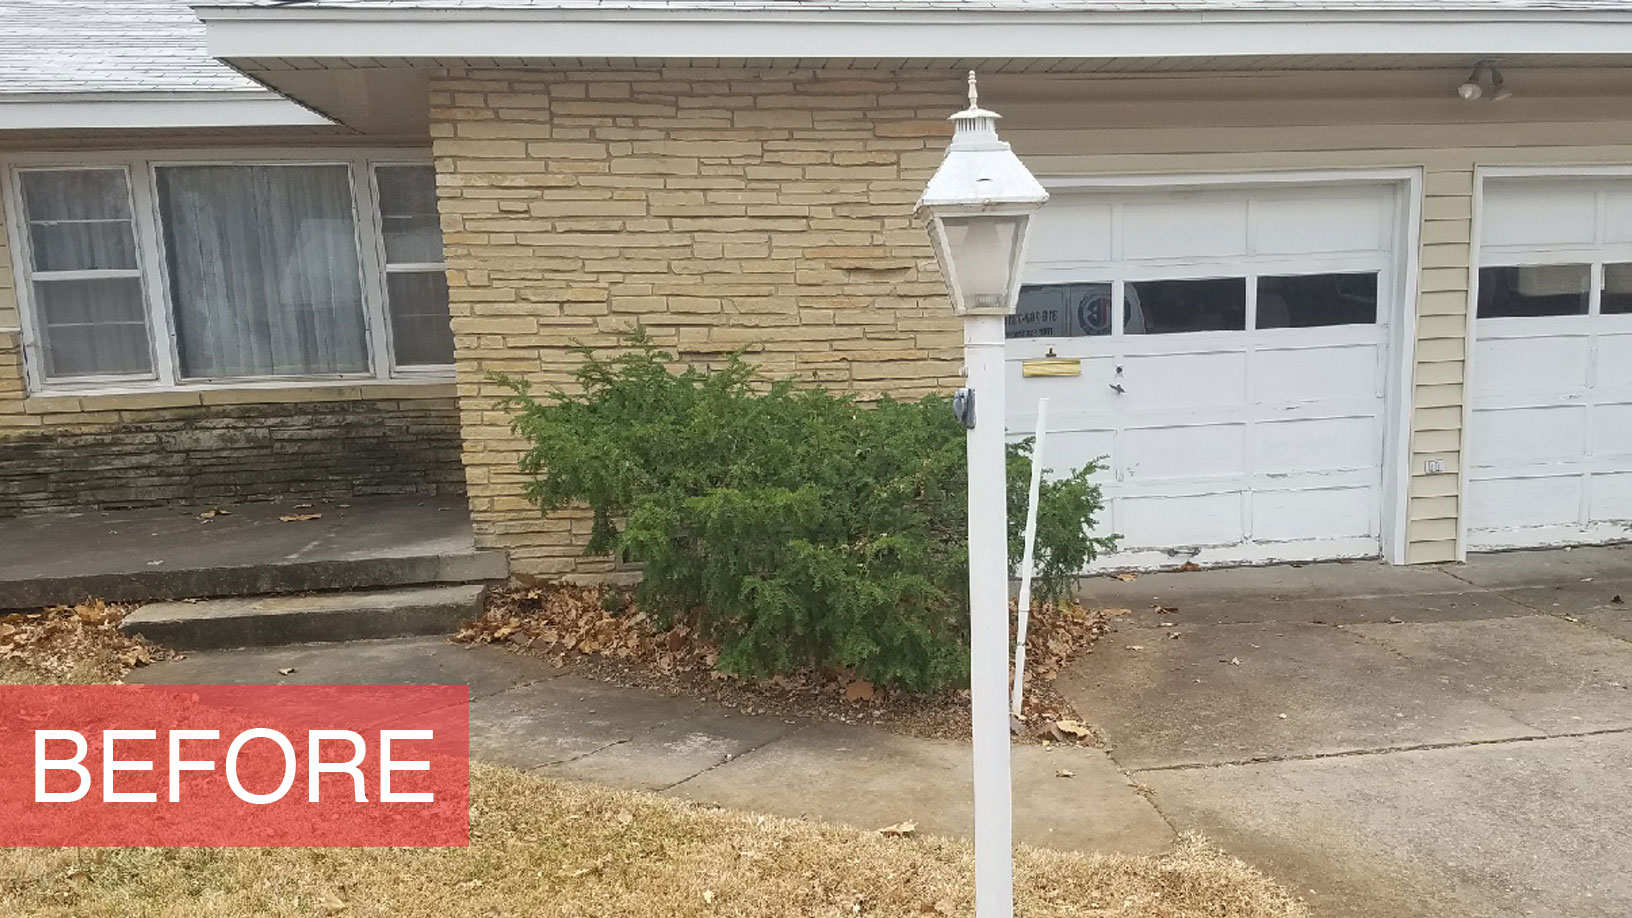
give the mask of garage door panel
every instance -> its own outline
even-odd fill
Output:
[[[1594,240],[1597,223],[1596,188],[1589,185],[1543,180],[1494,182],[1482,200],[1481,245],[1488,247],[1524,246],[1540,247],[1591,244]]]
[[[1098,457],[1106,457],[1106,468],[1092,476],[1092,480],[1103,484],[1115,479],[1109,463],[1115,447],[1115,432],[1111,430],[1063,430],[1050,432],[1045,439],[1042,460],[1047,478],[1051,480],[1065,477]],[[1028,429],[1035,431],[1034,420]]]
[[[1565,525],[1579,521],[1583,479],[1578,474],[1569,476],[1484,479],[1469,480],[1468,525],[1473,529],[1496,531],[1516,528]]]
[[[1338,399],[1363,399],[1380,397],[1379,348],[1376,344],[1342,347],[1259,350],[1253,355],[1251,397],[1257,404],[1277,404],[1311,402]]]
[[[1547,395],[1577,390],[1586,387],[1591,343],[1588,337],[1525,338],[1483,338],[1476,343],[1474,359],[1479,370],[1473,388],[1473,397],[1534,394]]]
[[[1473,421],[1476,433],[1470,463],[1476,468],[1495,468],[1506,469],[1531,464],[1578,460],[1585,450],[1589,413],[1583,405],[1475,410]]]
[[[1254,472],[1261,475],[1282,475],[1294,473],[1370,469],[1380,465],[1382,449],[1382,432],[1377,416],[1300,419],[1259,423],[1254,431],[1252,465]]]
[[[1605,241],[1611,243],[1623,243],[1632,242],[1632,187],[1611,188],[1605,195]]]
[[[1117,501],[1116,518],[1118,529],[1126,536],[1124,549],[1236,544],[1242,538],[1244,494],[1238,491],[1212,494],[1176,496],[1123,497]]]
[[[1632,403],[1600,404],[1595,406],[1591,432],[1593,458],[1598,461],[1619,460],[1632,472]]]
[[[1244,255],[1247,251],[1247,203],[1237,196],[1196,193],[1170,196],[1148,202],[1123,204],[1121,258],[1131,261]]]
[[[1196,547],[1199,563],[1366,556],[1378,550],[1389,328],[1398,306],[1390,297],[1398,232],[1397,187],[1381,183],[1354,182],[1158,191],[1135,189],[1057,195],[1039,214],[1024,281],[1041,309],[1050,285],[1120,285],[1139,291],[1148,316],[1115,334],[1022,338],[1033,326],[1010,327],[1010,436],[1029,435],[1038,397],[1048,396],[1051,431],[1043,464],[1061,471],[1108,452],[1114,473],[1104,473],[1108,528],[1124,535],[1123,550],[1104,564],[1174,564],[1174,552]],[[1250,328],[1242,321],[1253,278],[1323,277],[1335,273],[1378,273],[1377,321]],[[1082,357],[1080,376],[1024,378],[1022,361],[1045,356]],[[1238,284],[1242,296],[1234,300],[1215,287]]]
[[[1369,487],[1254,492],[1252,496],[1252,530],[1255,541],[1279,542],[1330,538],[1376,536],[1378,507],[1376,490]]]
[[[1109,262],[1112,258],[1112,209],[1110,204],[1088,198],[1061,196],[1035,215],[1028,243],[1028,261],[1032,263],[1067,262]]]
[[[1384,209],[1389,202],[1374,193],[1353,195],[1304,197],[1255,201],[1251,209],[1250,222],[1254,255],[1278,254],[1299,255],[1304,254],[1354,252],[1374,252],[1387,248],[1390,226]],[[1309,220],[1311,209],[1320,212],[1321,220]]]
[[[1579,314],[1554,317],[1477,318],[1468,452],[1474,475],[1468,486],[1469,543],[1477,547],[1513,547],[1602,541],[1632,535],[1632,529],[1620,522],[1632,515],[1632,321],[1632,316],[1614,313],[1620,302],[1610,298]],[[1632,241],[1632,177],[1493,179],[1485,184],[1480,232],[1486,247],[1479,253],[1482,265],[1577,265],[1576,272],[1605,271],[1628,261],[1627,244]]]
[[[1239,478],[1246,474],[1246,424],[1196,425],[1125,429],[1122,434],[1119,466],[1125,478],[1144,481],[1207,478]]]
[[[1623,394],[1632,395],[1632,334],[1605,334],[1598,337],[1598,350],[1596,387],[1611,396]]]
[[[1115,396],[1114,403],[1118,411],[1153,410],[1174,411],[1244,404],[1247,387],[1247,358],[1244,352],[1225,353],[1169,354],[1154,356],[1128,356],[1124,361],[1123,395]]]

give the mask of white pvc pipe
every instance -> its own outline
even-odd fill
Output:
[[[1006,490],[1004,316],[965,316],[965,355],[967,384],[975,394],[975,426],[967,433],[969,570],[971,623],[971,674],[975,852],[975,894],[977,918],[1013,918],[1012,809],[1009,721],[1007,709],[1009,655]]]
[[[1034,555],[1042,466],[1042,455],[1046,435],[1048,398],[1039,398],[1037,413],[1037,422],[1031,458],[1031,471],[1026,521],[1020,574],[1021,582],[1017,607],[1018,619],[1017,623],[1011,711],[1016,718],[1022,715],[1023,689],[1032,582],[1034,573]]]

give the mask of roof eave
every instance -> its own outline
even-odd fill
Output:
[[[328,126],[333,122],[307,108],[268,91],[178,93],[134,91],[94,93],[26,93],[0,94],[0,131],[25,131],[83,129],[134,130]]]
[[[218,6],[203,4],[194,8],[206,25],[210,54],[229,61],[346,58],[390,58],[433,67],[437,58],[507,58],[912,59],[1055,58],[1412,54],[1492,56],[1530,54],[1618,54],[1632,46],[1632,10],[1460,10],[1294,9],[1193,12],[1089,12],[1062,10],[794,9],[768,16],[763,10],[586,8],[480,9]]]

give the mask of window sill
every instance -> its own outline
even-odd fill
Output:
[[[380,400],[453,399],[458,392],[452,380],[429,381],[416,379],[387,382],[307,385],[291,384],[233,387],[183,388],[152,390],[126,390],[58,391],[35,394],[24,400],[24,411],[30,414],[49,414],[120,410],[165,409],[197,406]]]

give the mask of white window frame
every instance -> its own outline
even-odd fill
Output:
[[[374,170],[375,165],[433,165],[428,151],[397,148],[323,148],[217,149],[15,153],[0,159],[0,199],[15,267],[26,380],[30,393],[40,395],[78,395],[226,389],[283,389],[353,383],[415,383],[453,379],[453,366],[394,368],[386,302],[384,247]],[[349,172],[368,350],[367,373],[233,378],[181,379],[166,256],[158,204],[157,167],[207,165],[346,166]],[[33,293],[33,263],[21,193],[21,174],[26,171],[123,168],[128,178],[154,373],[146,376],[109,376],[46,380]]]
[[[407,161],[379,160],[368,163],[368,181],[373,207],[375,257],[380,268],[379,281],[381,295],[383,324],[388,330],[385,339],[387,346],[386,354],[393,373],[398,376],[420,378],[431,377],[440,378],[451,377],[454,372],[454,364],[432,365],[398,366],[395,351],[395,336],[391,324],[388,277],[392,273],[427,273],[431,271],[446,271],[446,259],[436,262],[391,264],[386,253],[383,223],[383,210],[379,204],[380,198],[378,176],[379,169],[394,167],[433,167],[429,160]]]

